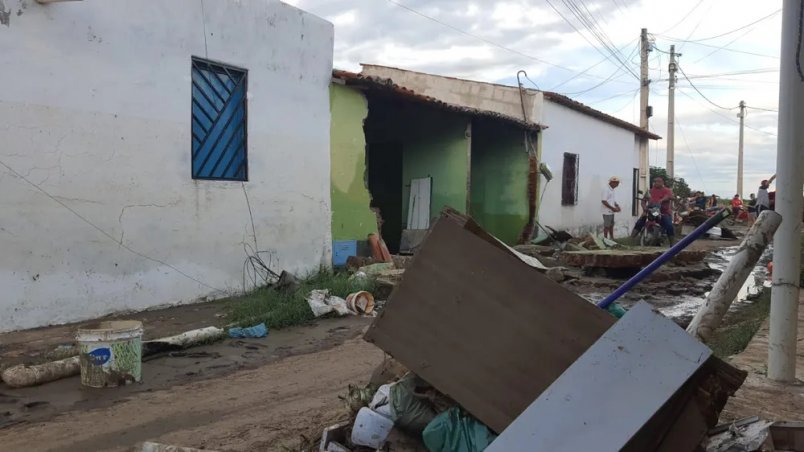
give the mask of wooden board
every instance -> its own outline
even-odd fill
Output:
[[[422,178],[412,179],[411,184],[409,197],[408,214],[407,229],[412,230],[428,230],[430,225],[431,190],[432,182],[432,177]]]
[[[374,343],[447,396],[452,398],[478,419],[497,432],[501,432],[544,390],[596,341],[616,321],[613,317],[543,275],[521,261],[468,219],[448,213],[437,221],[387,305],[366,333],[365,339]]]
[[[487,450],[491,452],[569,451],[621,450],[686,383],[704,364],[712,351],[643,301],[636,305],[576,361],[515,420]],[[605,406],[605,415],[599,410]]]

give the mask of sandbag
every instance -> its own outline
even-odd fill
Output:
[[[415,375],[409,373],[390,387],[390,395],[392,419],[395,423],[395,425],[408,432],[419,435],[434,418],[436,413],[427,399],[416,394],[416,388],[420,381]]]
[[[466,414],[458,407],[453,407],[434,418],[423,431],[422,436],[425,445],[430,452],[483,452],[496,438],[496,434],[478,420]]]

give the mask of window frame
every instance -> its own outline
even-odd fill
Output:
[[[249,71],[248,69],[207,58],[193,55],[191,56],[190,75],[190,80],[191,84],[190,88],[190,139],[190,149],[191,153],[190,166],[190,174],[192,180],[220,181],[237,182],[249,182],[249,169],[248,134],[249,122],[248,93]],[[244,155],[243,174],[243,178],[211,177],[206,177],[194,174],[193,135],[193,123],[195,116],[193,112],[193,102],[194,102],[192,77],[196,62],[203,64],[213,69],[221,69],[228,75],[230,71],[236,71],[243,74],[243,88],[244,92],[243,99],[243,151]]]
[[[579,183],[579,164],[580,158],[579,154],[566,152],[563,154],[562,175],[562,187],[561,206],[574,206],[578,205]],[[574,183],[572,187],[568,187],[568,177],[572,174],[574,174]],[[574,158],[574,164],[570,168],[568,165],[568,160]],[[572,173],[568,172],[571,168]]]

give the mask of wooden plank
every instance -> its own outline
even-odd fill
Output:
[[[526,265],[468,218],[448,212],[434,226],[385,308],[364,336],[459,404],[494,431],[501,432],[616,321],[613,317]]]
[[[706,361],[711,354],[711,350],[690,336],[673,322],[654,310],[650,305],[643,301],[636,305],[577,360],[515,420],[487,450],[491,452],[528,452],[536,450],[563,451],[621,450],[685,384]],[[605,407],[605,415],[601,415],[600,407]]]

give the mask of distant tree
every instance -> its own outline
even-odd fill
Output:
[[[662,177],[667,185],[673,190],[675,196],[682,197],[690,197],[692,192],[692,191],[686,181],[682,178],[677,177],[672,180],[669,178],[665,169],[658,167],[650,167],[650,179],[652,184],[653,179],[657,177]]]

